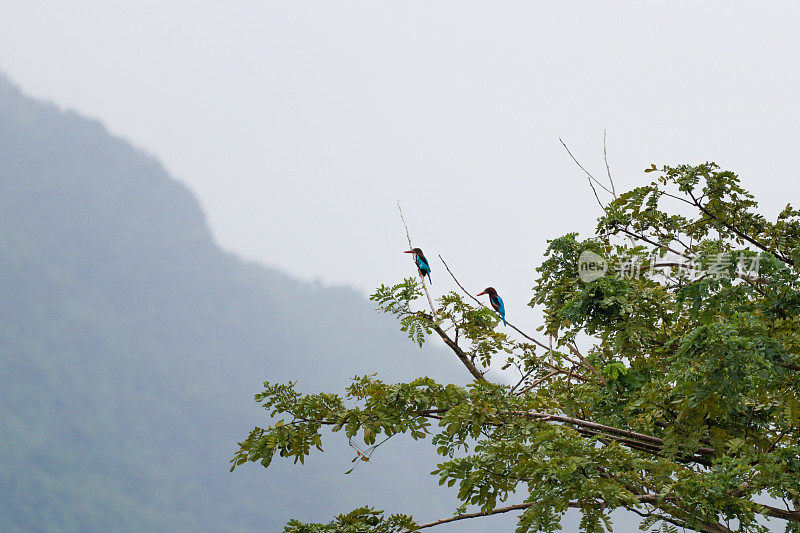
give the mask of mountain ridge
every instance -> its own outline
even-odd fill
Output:
[[[460,366],[441,351],[416,348],[390,319],[377,316],[371,305],[352,289],[308,284],[221,250],[214,241],[199,203],[185,186],[171,177],[158,161],[111,134],[100,123],[26,97],[0,74],[0,311],[0,495],[0,529],[41,531],[172,530],[278,531],[288,519],[321,520],[363,504],[435,517],[451,513],[456,500],[420,497],[437,483],[428,476],[436,456],[401,441],[381,451],[374,464],[343,477],[353,452],[334,435],[323,456],[311,457],[303,469],[276,463],[268,471],[254,465],[228,473],[228,462],[237,444],[255,424],[266,424],[263,412],[252,402],[263,381],[299,380],[300,390],[341,391],[352,375],[378,372],[386,381],[414,379],[420,367],[433,378],[467,381]],[[400,476],[408,480],[399,486],[384,482]]]

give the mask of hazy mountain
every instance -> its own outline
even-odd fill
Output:
[[[214,243],[197,200],[153,159],[108,133],[100,123],[25,97],[0,74],[0,531],[280,531],[288,519],[326,521],[333,515],[365,504],[430,520],[450,515],[458,502],[428,474],[438,460],[431,447],[396,437],[347,477],[353,453],[338,434],[327,442],[325,454],[312,455],[301,468],[276,459],[269,470],[250,464],[229,473],[229,458],[253,425],[267,423],[252,398],[264,381],[298,380],[301,390],[340,392],[353,375],[377,372],[384,381],[409,380],[424,374],[446,382],[465,382],[469,376],[450,353],[432,348],[420,350],[402,334],[393,320],[379,316],[370,303],[352,290],[299,282],[284,274],[225,253]],[[442,532],[514,531],[515,516],[503,515],[437,527]],[[571,512],[563,530],[576,530],[577,517]],[[617,531],[638,531],[630,522]],[[264,197],[264,210],[274,199]]]
[[[380,318],[366,299],[349,290],[301,283],[271,269],[244,262],[220,250],[213,241],[196,199],[155,161],[109,133],[98,123],[25,97],[0,76],[0,530],[98,531],[115,530],[279,531],[289,518],[328,520],[331,515],[366,503],[433,519],[453,512],[454,500],[441,501],[442,492],[428,475],[437,459],[399,440],[376,452],[375,461],[344,477],[353,453],[344,444],[329,445],[324,456],[314,457],[302,469],[278,463],[270,471],[254,465],[227,472],[236,442],[265,417],[251,399],[264,380],[300,380],[301,389],[340,391],[350,376],[379,371],[384,380],[410,379],[422,372],[441,379],[464,380],[465,372],[442,351],[416,349],[390,320]],[[274,200],[264,197],[264,210]]]

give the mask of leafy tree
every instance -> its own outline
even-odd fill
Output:
[[[512,511],[519,513],[517,532],[555,531],[568,508],[580,509],[582,532],[611,530],[610,511],[623,508],[642,516],[641,528],[675,532],[676,527],[705,532],[768,531],[764,521],[782,522],[788,531],[800,532],[800,211],[788,205],[772,223],[757,212],[755,199],[741,187],[736,175],[709,164],[647,169],[659,177],[652,183],[613,197],[599,218],[595,236],[581,241],[574,232],[551,240],[529,305],[542,309],[545,320],[538,337],[499,328],[497,314],[455,291],[441,297],[434,314],[421,309],[422,286],[414,279],[379,288],[372,297],[381,310],[394,315],[417,344],[438,336],[461,361],[473,379],[467,386],[440,384],[424,376],[409,383],[387,384],[372,376],[355,377],[343,394],[300,394],[293,384],[268,384],[256,398],[278,421],[250,433],[232,459],[233,467],[254,460],[267,467],[276,455],[301,462],[315,449],[321,450],[325,429],[362,443],[356,459],[368,460],[372,450],[388,438],[403,434],[415,440],[429,440],[443,458],[434,473],[440,484],[458,485],[459,508],[454,516],[423,525],[406,515],[389,516],[366,507],[323,524],[288,523],[285,532],[362,531],[414,531],[442,523]],[[606,259],[605,275],[582,279],[582,254],[589,251]],[[486,378],[492,362],[520,373],[511,383]]]

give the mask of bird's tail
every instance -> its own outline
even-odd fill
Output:
[[[502,320],[505,327],[507,325],[506,320],[504,315],[501,315]]]
[[[429,284],[430,282],[432,286],[431,275],[430,277],[430,272],[427,273],[427,275],[429,280]]]

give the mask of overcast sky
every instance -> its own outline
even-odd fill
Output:
[[[574,230],[590,231],[599,210],[585,180],[558,142],[560,135],[590,170],[603,173],[602,136],[607,129],[610,162],[619,189],[650,180],[641,171],[651,164],[714,161],[739,172],[770,214],[798,196],[796,151],[800,140],[800,10],[797,3],[671,2],[388,2],[142,1],[133,2],[0,0],[0,68],[26,92],[102,121],[110,130],[159,158],[170,172],[197,193],[217,239],[224,248],[304,278],[353,286],[366,293],[382,282],[396,281],[413,272],[395,202],[401,200],[416,244],[432,259],[434,290],[452,289],[435,255],[441,253],[475,292],[493,284],[505,298],[509,317],[531,317],[526,306],[546,239]]]

